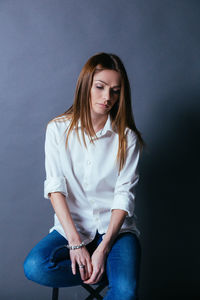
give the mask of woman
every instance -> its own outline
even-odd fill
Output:
[[[135,187],[139,178],[137,168],[140,154],[144,143],[140,134],[135,125],[132,113],[130,87],[126,71],[122,62],[119,57],[113,54],[97,53],[87,61],[78,78],[73,105],[63,114],[50,121],[47,125],[45,141],[45,161],[46,179],[44,183],[44,197],[50,200],[55,212],[54,219],[54,227],[50,229],[50,233],[45,237],[31,250],[24,263],[24,270],[27,278],[43,285],[55,287],[62,287],[84,284],[95,284],[107,277],[110,286],[104,299],[137,299],[141,250],[139,239],[139,231],[136,226],[134,210],[135,204]]]

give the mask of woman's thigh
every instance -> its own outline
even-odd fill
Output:
[[[106,270],[109,283],[108,291],[104,299],[106,300],[110,299],[114,299],[116,300],[120,299],[129,300],[133,300],[138,299],[138,293],[139,277],[141,254],[141,247],[140,242],[138,238],[135,234],[128,232],[130,233],[123,233],[119,235],[113,245],[109,254],[107,258],[106,266]]]
[[[67,240],[55,230],[42,239],[30,252],[26,258],[24,262],[24,273],[28,279],[43,285],[54,287],[61,287],[77,285],[82,282],[78,271],[76,275],[72,275],[71,265],[71,261],[69,255],[69,250],[64,246],[67,244]]]

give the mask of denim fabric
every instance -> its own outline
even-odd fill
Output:
[[[26,258],[24,264],[24,271],[27,278],[39,284],[52,287],[66,287],[78,285],[83,284],[77,267],[77,274],[73,276],[71,269],[71,263],[69,255],[69,250],[63,246],[67,244],[67,240],[55,230],[54,230],[41,240],[30,252]],[[141,247],[138,237],[133,233],[128,232],[118,235],[107,257],[106,264],[106,271],[101,281],[108,280],[109,283],[108,290],[103,300],[133,300],[138,299],[138,295],[139,275],[141,255]],[[97,232],[94,240],[86,246],[90,254],[91,255],[102,240],[102,235]]]

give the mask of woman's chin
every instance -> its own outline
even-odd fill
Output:
[[[109,111],[108,109],[99,109],[97,110],[98,109],[94,110],[93,109],[92,114],[93,116],[97,116],[108,115]]]

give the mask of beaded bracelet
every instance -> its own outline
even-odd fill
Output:
[[[71,245],[66,245],[66,246],[69,250],[73,250],[81,248],[86,245],[85,244],[83,241],[80,245],[73,245],[75,246]]]

